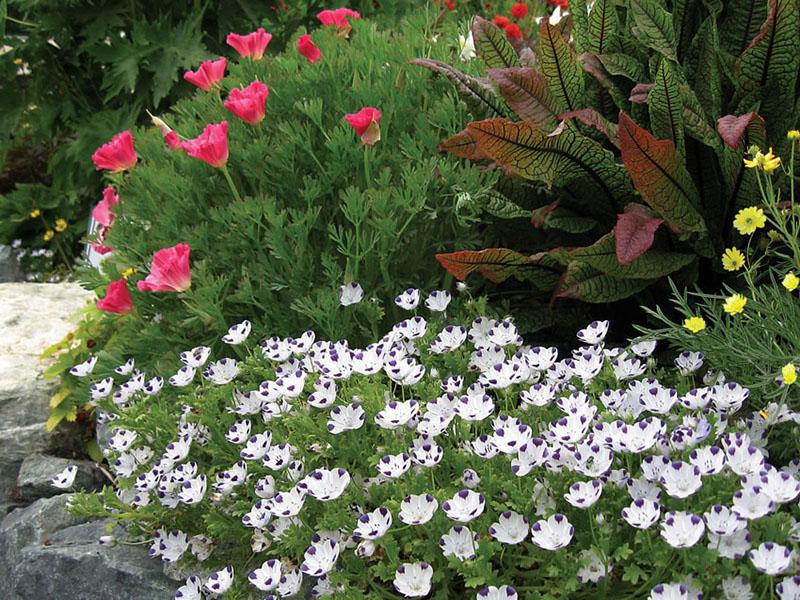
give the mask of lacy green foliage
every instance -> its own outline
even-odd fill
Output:
[[[451,42],[431,44],[424,12],[391,33],[366,20],[357,23],[348,40],[322,29],[313,34],[323,53],[322,62],[311,65],[293,50],[255,63],[248,60],[230,64],[222,93],[258,78],[271,87],[264,121],[252,127],[224,110],[218,92],[200,92],[176,105],[173,113],[161,116],[184,138],[197,135],[207,123],[229,120],[229,168],[244,201],[236,202],[221,172],[181,152],[169,152],[155,127],[135,133],[139,161],[129,176],[113,178],[122,201],[113,211],[118,215],[106,242],[115,250],[103,264],[102,274],[86,268],[80,276],[101,295],[106,285],[131,267],[138,271],[130,280],[136,310],[128,317],[101,319],[104,324],[78,331],[81,345],[63,357],[51,372],[55,374],[87,354],[86,341],[96,339],[101,368],[110,371],[123,355],[135,354],[144,369],[157,365],[179,347],[221,344],[215,332],[253,315],[256,334],[286,334],[311,327],[332,339],[375,334],[382,323],[397,316],[394,304],[386,308],[372,296],[346,313],[337,312],[339,285],[354,279],[378,297],[389,297],[395,290],[418,285],[441,287],[447,278],[433,257],[457,241],[477,246],[468,229],[459,225],[453,213],[455,190],[476,194],[492,185],[495,177],[434,153],[438,140],[447,132],[464,126],[468,117],[446,84],[431,85],[425,73],[406,64],[422,51],[443,59],[455,52]],[[138,293],[134,283],[146,274],[153,251],[181,242],[191,245],[192,288],[184,294]],[[367,105],[381,108],[381,142],[365,148],[343,116]],[[77,394],[59,405],[60,413],[71,417],[86,398]]]
[[[446,65],[417,60],[419,65],[448,76],[467,97],[478,121],[441,143],[440,149],[471,161],[492,163],[511,177],[532,181],[549,192],[524,198],[536,204],[529,214],[536,230],[482,256],[489,262],[479,267],[481,257],[469,252],[442,253],[438,259],[456,278],[468,274],[457,265],[469,260],[471,268],[497,282],[496,272],[530,282],[539,254],[560,247],[560,276],[546,289],[534,284],[534,292],[598,303],[627,298],[671,275],[690,282],[700,272],[719,273],[718,262],[708,262],[738,238],[730,226],[732,215],[757,193],[755,176],[744,168],[742,159],[749,145],[786,149],[786,130],[795,127],[800,116],[797,89],[800,60],[798,0],[726,0],[713,3],[657,0],[597,0],[589,11],[585,2],[570,3],[574,16],[553,25],[544,20],[521,40],[508,42],[493,24],[476,16],[472,31],[488,79]],[[499,199],[486,197],[488,218],[519,219],[529,205],[506,196],[502,215],[493,209]],[[533,249],[537,254],[524,261],[515,248]],[[479,210],[481,199],[461,203]],[[549,279],[553,264],[547,264],[545,276]]]
[[[330,4],[321,0],[305,0],[300,2],[240,0],[228,2],[166,2],[145,1],[127,2],[72,0],[2,0],[0,14],[0,94],[0,244],[22,238],[25,247],[54,249],[52,264],[26,265],[36,270],[66,272],[80,251],[90,205],[99,199],[101,179],[92,169],[91,153],[115,133],[147,120],[145,109],[159,113],[195,88],[181,79],[184,71],[211,57],[236,55],[224,42],[228,32],[246,33],[263,25],[273,36],[268,52],[281,51],[299,27],[317,25],[315,15]],[[348,4],[368,18],[377,15],[391,23],[417,4],[410,1],[375,2],[356,0]],[[49,241],[42,238],[59,217],[68,220],[69,228]],[[28,214],[38,207],[42,215],[31,219]]]

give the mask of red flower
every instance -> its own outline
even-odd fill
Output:
[[[133,302],[127,286],[126,279],[118,279],[108,285],[105,297],[96,302],[96,307],[101,310],[106,312],[120,314],[128,314],[133,308]]]
[[[321,51],[311,39],[310,34],[301,35],[297,42],[297,46],[299,53],[307,59],[309,63],[315,63],[321,60]]]
[[[217,168],[221,168],[226,164],[229,154],[227,140],[227,134],[228,124],[226,120],[218,124],[211,124],[207,125],[201,134],[196,138],[182,142],[181,147],[191,156],[200,159],[212,166]]]
[[[528,8],[526,4],[522,2],[518,2],[512,7],[511,12],[512,16],[516,19],[520,19],[524,18],[527,14]]]
[[[333,26],[346,35],[353,28],[348,20],[348,16],[354,20],[360,20],[361,16],[358,12],[347,8],[341,8],[333,10],[324,10],[317,14],[318,20],[325,26]]]
[[[371,107],[364,107],[357,113],[346,114],[344,118],[353,128],[361,140],[363,145],[372,145],[380,140],[380,133],[379,122],[381,118],[381,114],[378,109]]]
[[[112,187],[106,187],[103,191],[103,198],[94,208],[92,212],[92,216],[98,223],[104,227],[110,227],[114,219],[114,215],[111,211],[112,207],[119,203],[119,197]]]
[[[97,170],[105,169],[115,173],[127,170],[131,170],[135,165],[137,161],[134,145],[134,141],[130,129],[117,134],[108,142],[99,147],[93,154],[92,158]]]
[[[187,70],[184,74],[185,80],[206,91],[210,89],[224,77],[227,63],[226,58],[222,57],[215,61],[204,61],[196,71]]]
[[[546,0],[548,3],[554,6],[559,7],[563,9],[567,9],[569,8],[569,4],[568,0]]]
[[[161,249],[154,254],[150,269],[150,274],[143,280],[138,282],[137,287],[141,291],[159,292],[157,291],[180,292],[188,290],[191,286],[191,274],[189,262],[190,247],[184,243],[180,243],[173,247]]]
[[[445,0],[445,3],[447,7],[450,11],[454,11],[456,8],[455,4],[453,0]]]
[[[519,39],[523,37],[523,33],[517,24],[511,23],[505,27],[505,32],[507,37],[511,40],[515,39]]]
[[[239,53],[241,57],[249,57],[254,60],[260,60],[263,56],[267,46],[272,38],[271,34],[265,32],[264,28],[259,28],[257,31],[244,35],[233,33],[228,34],[226,41],[228,45],[232,47]]]
[[[496,15],[491,21],[499,28],[503,29],[510,23],[510,19],[503,15]]]
[[[260,122],[264,118],[265,110],[265,104],[269,94],[269,87],[259,81],[254,81],[243,89],[234,88],[229,94],[228,98],[224,103],[224,107],[230,112],[248,123],[254,125]]]

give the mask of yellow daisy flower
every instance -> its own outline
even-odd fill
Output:
[[[57,218],[54,224],[54,229],[58,232],[62,232],[66,230],[67,226],[68,225],[66,220],[62,218]]]
[[[782,281],[782,285],[790,292],[794,291],[800,284],[800,279],[792,272],[788,272],[785,276]]]
[[[125,269],[121,274],[124,279],[128,279],[130,276],[134,274],[135,270],[133,267],[128,267],[130,268]]]
[[[797,380],[797,374],[795,365],[793,363],[789,363],[782,367],[781,372],[783,382],[787,385],[793,385]]]
[[[749,168],[755,168],[760,169],[767,173],[770,173],[779,168],[781,161],[780,157],[776,157],[773,153],[773,149],[771,148],[765,155],[759,150],[754,154],[752,159],[744,159],[745,166]]]
[[[747,303],[747,299],[739,294],[734,294],[726,299],[725,300],[723,307],[726,313],[730,315],[735,315],[743,312],[744,308]]]
[[[736,271],[742,268],[745,263],[745,256],[735,247],[725,249],[725,250],[722,256],[722,264],[724,269],[728,271]]]
[[[705,320],[701,317],[693,316],[686,319],[683,324],[683,327],[693,333],[698,333],[706,328],[706,324]]]
[[[787,137],[789,140],[796,141],[800,140],[800,130],[791,130],[787,133]]]
[[[36,208],[32,210],[31,210],[29,214],[29,217],[33,219],[38,217],[42,214],[41,213],[40,209]]]
[[[49,241],[53,238],[55,234],[53,230],[48,230],[43,234],[43,238],[45,242]]]
[[[744,235],[748,235],[765,226],[766,218],[763,209],[753,206],[740,210],[735,216],[733,224],[740,234]]]

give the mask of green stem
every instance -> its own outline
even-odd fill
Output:
[[[370,146],[365,145],[363,157],[364,169],[366,188],[369,188],[371,184],[370,161],[370,156],[369,158],[370,150]]]
[[[227,165],[223,165],[221,169],[224,175],[233,195],[237,201],[241,202],[242,199],[231,176],[229,171]]]

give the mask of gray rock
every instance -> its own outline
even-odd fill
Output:
[[[55,496],[64,492],[52,486],[51,481],[53,477],[71,465],[75,465],[78,469],[74,484],[70,491],[85,490],[83,491],[98,490],[102,488],[104,477],[92,462],[83,460],[73,460],[38,454],[34,454],[25,458],[20,467],[17,480],[18,496],[25,501],[31,501],[41,498]]]
[[[0,245],[0,283],[21,281],[23,279],[23,275],[20,269],[18,261],[15,254],[10,246],[4,245]]]

